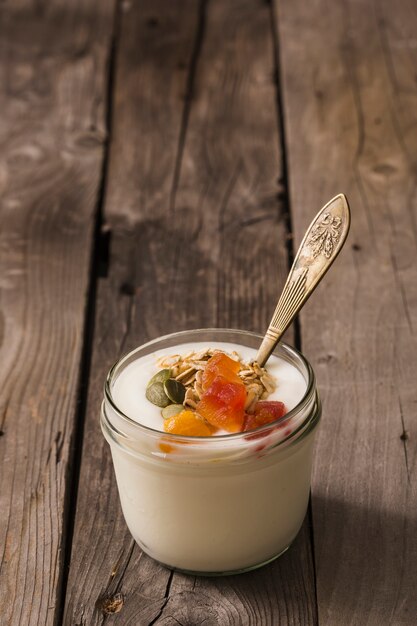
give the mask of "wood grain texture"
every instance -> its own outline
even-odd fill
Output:
[[[104,379],[111,364],[120,355],[151,336],[145,325],[153,326],[166,310],[165,324],[170,305],[161,306],[165,287],[172,275],[173,229],[167,218],[172,180],[174,175],[187,83],[187,72],[192,61],[199,20],[198,4],[193,0],[172,2],[160,1],[125,5],[120,15],[117,37],[111,144],[104,214],[107,228],[111,228],[111,245],[108,275],[99,281],[94,341],[76,516],[64,620],[66,625],[130,624],[151,624],[161,611],[171,573],[142,553],[131,538],[122,516],[109,448],[100,431],[99,415]],[[113,614],[109,610],[115,600],[121,610]],[[157,325],[154,334],[162,334]]]
[[[94,219],[105,139],[104,116],[105,64],[110,42],[113,2],[60,3],[2,2],[0,9],[0,331],[0,430],[0,567],[0,622],[5,625],[53,624],[58,612],[63,553],[65,502],[68,490],[68,471],[74,427]]]
[[[99,428],[98,417],[104,377],[114,359],[145,340],[173,330],[214,325],[257,329],[265,329],[287,270],[286,235],[282,203],[277,195],[282,192],[280,142],[277,127],[271,16],[268,5],[252,0],[233,2],[153,2],[126,5],[120,23],[109,174],[104,216],[113,233],[108,277],[99,283],[93,360],[65,620],[65,624],[201,624],[315,624],[314,582],[308,523],[287,556],[260,571],[238,577],[209,579],[172,574],[141,553],[130,537],[122,517],[108,449]],[[109,613],[112,601],[116,602],[118,613]]]
[[[302,347],[316,369],[324,401],[324,416],[318,442],[313,482],[313,515],[316,556],[319,623],[325,625],[347,625],[414,624],[417,611],[415,584],[417,577],[417,456],[416,387],[417,263],[416,259],[417,88],[415,79],[417,7],[411,0],[371,3],[315,0],[307,4],[297,0],[290,3],[278,2],[277,25],[280,38],[291,200],[295,236],[299,240],[312,214],[340,190],[348,195],[353,213],[350,244],[302,315]]]

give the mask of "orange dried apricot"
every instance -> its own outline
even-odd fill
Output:
[[[190,410],[185,410],[181,412],[164,421],[164,431],[168,433],[186,436],[211,436],[212,432],[212,428],[208,425],[202,417]]]
[[[235,384],[241,383],[241,379],[239,378],[238,373],[241,367],[240,363],[223,353],[219,352],[214,354],[207,362],[202,375],[202,385],[203,391],[207,390],[211,385],[217,376],[221,376],[230,382],[237,383]]]
[[[208,421],[212,425],[230,432],[241,432],[243,428],[245,414],[244,410],[247,394],[245,387],[241,382],[237,383],[228,380],[222,376],[217,376],[213,381],[210,386],[203,394],[196,408],[197,413]]]

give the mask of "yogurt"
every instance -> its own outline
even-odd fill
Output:
[[[270,561],[287,549],[300,529],[308,505],[313,441],[320,413],[312,370],[304,358],[291,348],[281,345],[268,362],[267,370],[277,381],[277,388],[267,399],[284,401],[288,412],[280,425],[272,424],[253,432],[213,436],[209,438],[192,438],[163,434],[163,420],[160,409],[145,399],[146,385],[158,368],[157,361],[162,356],[200,350],[209,346],[229,353],[236,351],[246,363],[254,358],[259,339],[256,335],[228,330],[193,331],[163,338],[142,347],[125,357],[112,368],[108,378],[102,412],[102,428],[111,449],[123,513],[131,534],[144,551],[163,564],[183,571],[201,574],[246,571]],[[208,332],[213,340],[205,340]]]

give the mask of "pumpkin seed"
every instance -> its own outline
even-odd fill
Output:
[[[155,405],[163,408],[168,406],[170,404],[170,400],[165,392],[164,388],[164,384],[161,382],[155,382],[146,388],[146,397],[149,401]]]
[[[164,419],[168,419],[181,412],[184,410],[184,406],[181,404],[171,404],[166,407],[162,409],[162,416]]]
[[[155,383],[160,383],[164,384],[171,376],[171,369],[166,368],[168,369],[163,369],[157,372],[149,381],[147,386],[148,388]]]
[[[184,401],[185,395],[186,390],[184,385],[176,380],[171,378],[167,380],[163,385],[165,393],[172,402],[176,404],[180,404]]]

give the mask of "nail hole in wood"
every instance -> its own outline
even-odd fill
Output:
[[[104,614],[112,614],[120,612],[122,608],[124,603],[124,599],[122,593],[116,593],[116,594],[103,600],[102,601],[102,610]]]
[[[134,286],[131,283],[125,282],[121,284],[119,289],[120,293],[120,294],[128,296],[133,296],[135,292]]]
[[[323,356],[318,358],[318,363],[321,364],[326,364],[331,362],[335,360],[337,358],[333,355],[331,354],[327,354]]]

